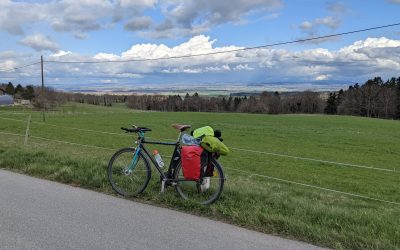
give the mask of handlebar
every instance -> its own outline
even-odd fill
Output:
[[[121,127],[121,129],[125,131],[127,133],[135,133],[142,132],[153,131],[150,128],[142,127],[133,126],[133,128],[127,128]]]

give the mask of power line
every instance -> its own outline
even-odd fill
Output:
[[[0,72],[9,72],[20,69],[31,66],[38,64],[40,64],[40,60],[39,62],[36,62],[21,66],[12,68],[0,69]]]
[[[205,53],[190,55],[175,56],[167,57],[152,58],[134,59],[125,60],[89,61],[66,61],[46,60],[43,62],[56,63],[69,63],[73,64],[82,63],[90,63],[94,64],[103,63],[115,63],[134,62],[153,61],[173,59],[187,58],[219,54],[243,51],[258,49],[290,44],[297,43],[305,42],[335,37],[363,32],[380,29],[397,26],[399,27],[400,23],[395,23],[393,24],[385,25],[356,30],[345,32],[333,34],[322,36],[308,38],[276,43],[268,44],[252,47],[248,47],[237,49],[228,50]]]

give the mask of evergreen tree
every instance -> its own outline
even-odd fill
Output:
[[[33,86],[30,85],[26,86],[26,87],[21,95],[22,98],[26,100],[30,100],[31,101],[35,96],[34,90]]]
[[[15,89],[15,94],[23,94],[21,93],[25,90],[24,89],[19,83]]]
[[[10,95],[14,95],[15,94],[15,90],[14,85],[10,82],[9,82],[6,87],[5,92]]]
[[[336,93],[334,92],[332,93],[330,93],[328,100],[327,98],[326,106],[324,110],[324,113],[329,114],[337,114],[338,99]]]
[[[396,111],[395,113],[396,119],[400,119],[400,76],[398,79],[397,77],[396,84]]]

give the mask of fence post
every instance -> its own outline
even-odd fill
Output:
[[[31,120],[31,114],[30,114],[27,122],[27,126],[25,134],[24,146],[26,146],[28,142],[29,133],[29,129]]]
[[[44,87],[44,71],[43,67],[44,69],[43,60],[43,56],[41,56],[41,79],[42,87],[41,85],[42,95],[42,104],[43,108],[42,106],[43,111],[42,109],[43,117],[43,122],[45,122],[45,117],[46,101]]]

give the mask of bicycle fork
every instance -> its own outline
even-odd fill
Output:
[[[134,169],[135,168],[138,161],[140,149],[140,147],[137,147],[134,154],[133,158],[127,169],[124,171],[126,175],[129,175]]]

